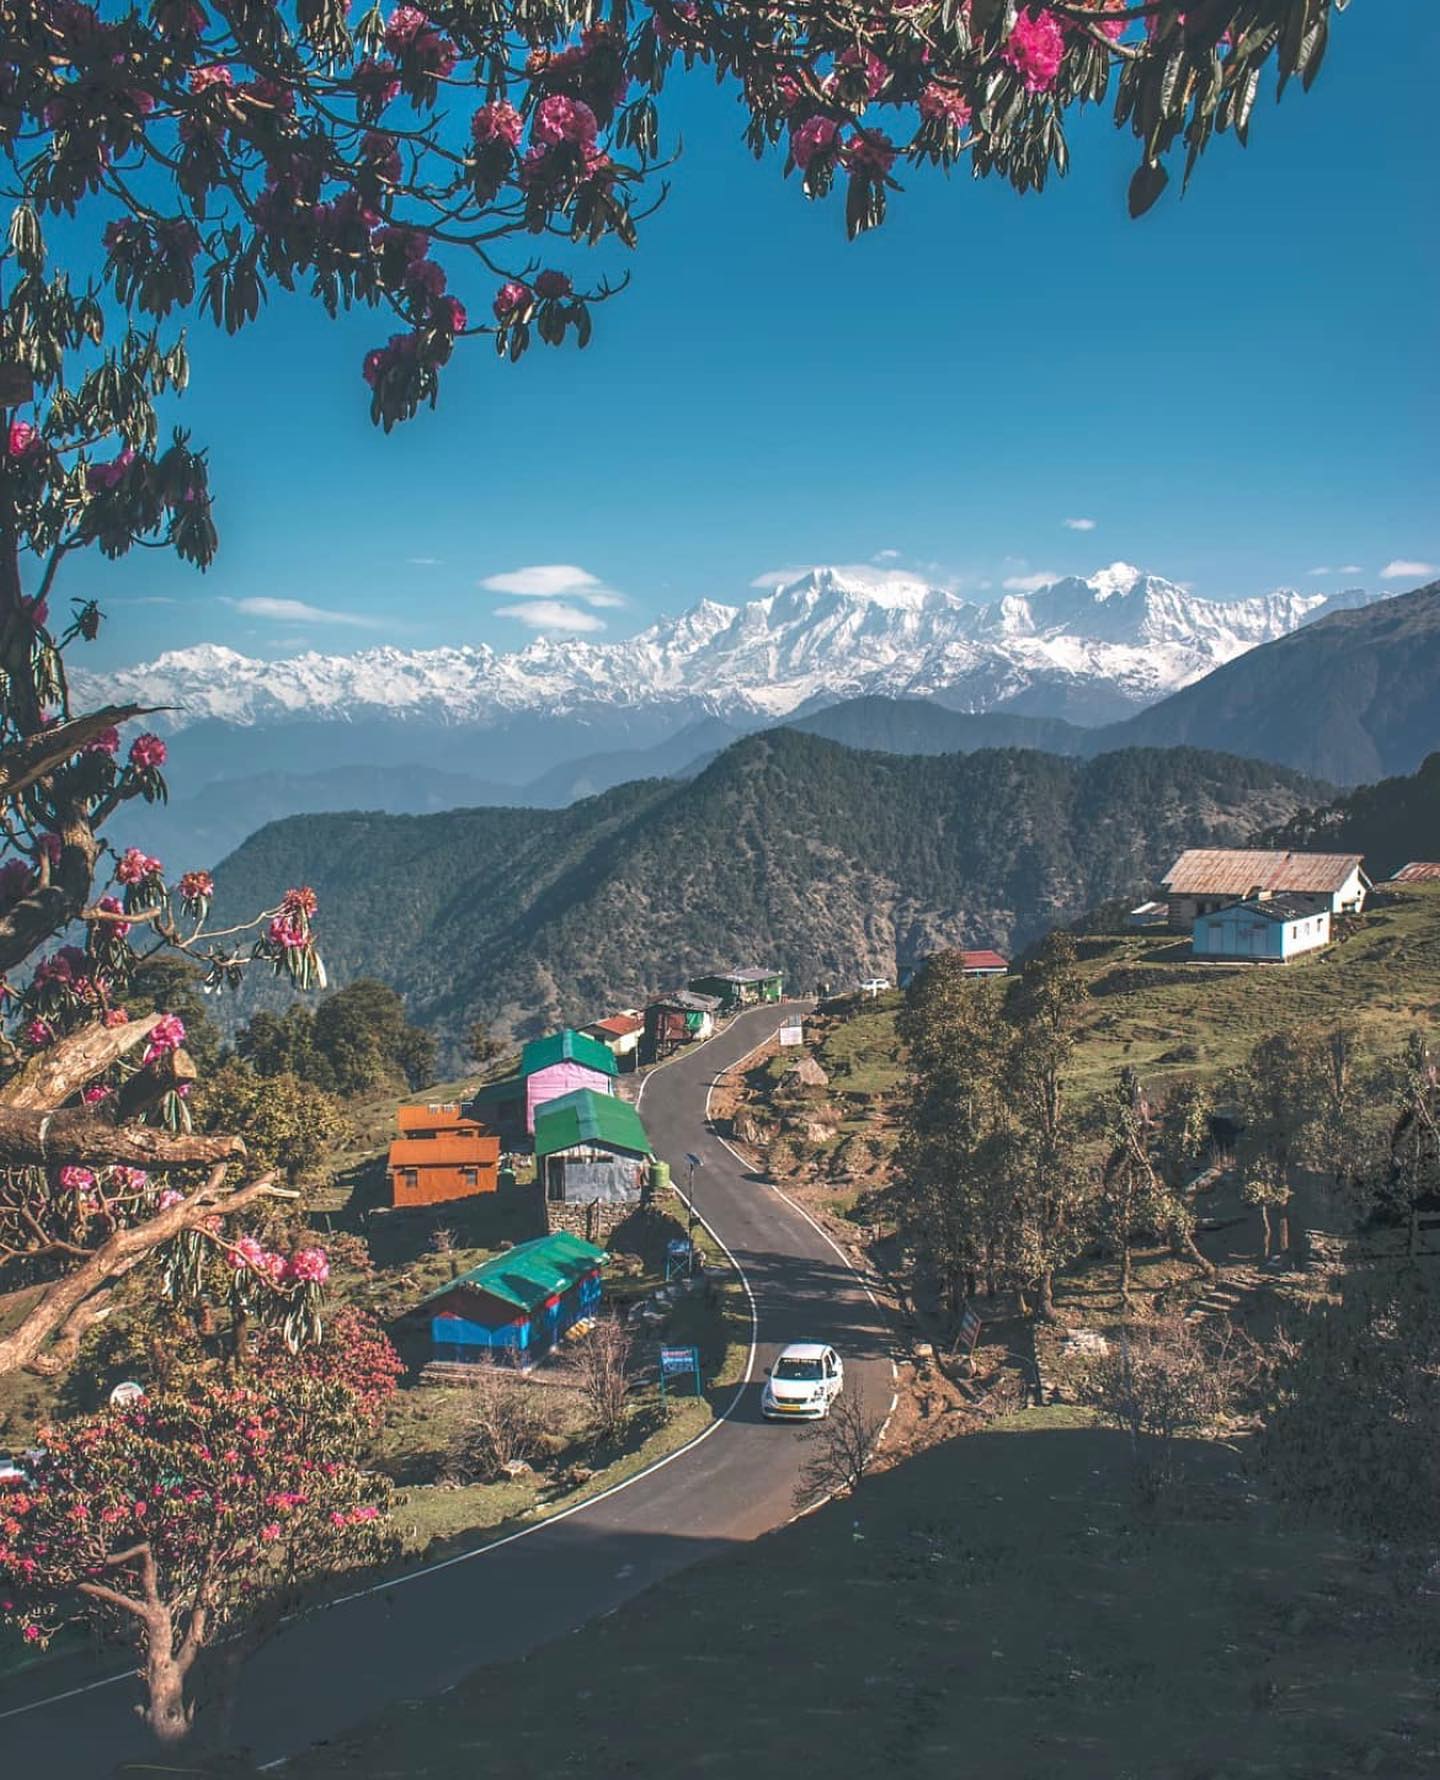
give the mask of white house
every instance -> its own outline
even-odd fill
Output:
[[[1194,919],[1192,945],[1195,958],[1282,963],[1330,942],[1331,914],[1327,909],[1316,910],[1306,898],[1281,894],[1261,901],[1244,901]]]
[[[1190,849],[1182,853],[1163,880],[1168,894],[1169,924],[1173,931],[1189,931],[1197,917],[1219,912],[1241,902],[1257,903],[1283,896],[1301,901],[1313,912],[1335,914],[1361,911],[1370,884],[1362,869],[1363,855],[1224,849]]]

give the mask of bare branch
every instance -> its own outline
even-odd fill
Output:
[[[97,1022],[70,1034],[34,1056],[0,1091],[0,1107],[43,1110],[55,1109],[80,1088],[92,1080],[147,1037],[163,1016],[158,1013],[112,1027]]]

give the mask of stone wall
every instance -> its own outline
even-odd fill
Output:
[[[549,1233],[564,1231],[603,1247],[616,1227],[635,1214],[638,1209],[638,1202],[580,1204],[550,1201],[546,1205]]]

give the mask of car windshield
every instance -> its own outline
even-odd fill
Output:
[[[776,1365],[774,1376],[780,1380],[799,1381],[818,1381],[823,1377],[821,1363],[818,1359],[782,1358]]]

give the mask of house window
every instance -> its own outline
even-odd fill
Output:
[[[478,1170],[473,1167],[467,1167],[462,1170],[464,1184],[474,1186],[478,1184]]]
[[[400,1177],[402,1185],[409,1188],[417,1187],[418,1175],[416,1169],[406,1169],[401,1171]]]

